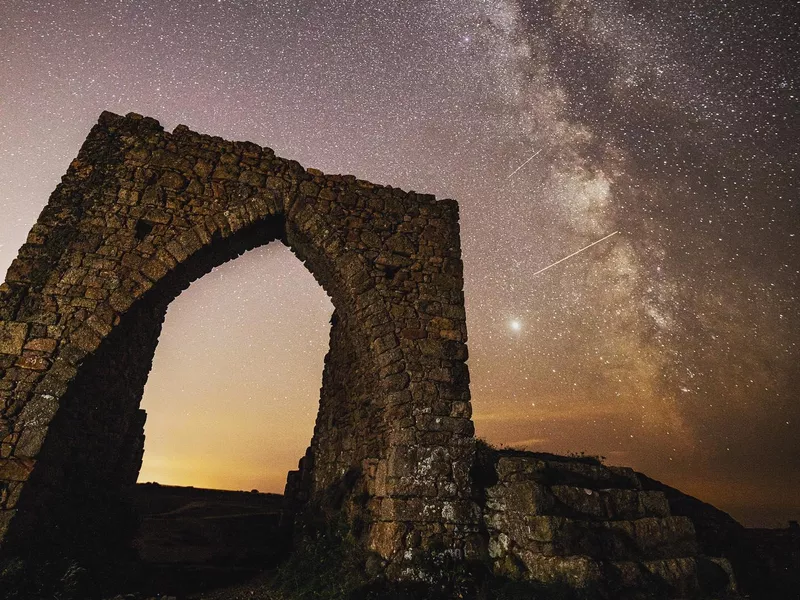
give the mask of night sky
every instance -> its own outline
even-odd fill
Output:
[[[798,141],[798,13],[791,2],[652,0],[453,0],[407,1],[205,0],[0,1],[0,270],[4,272],[101,110],[157,117],[169,131],[181,122],[199,132],[258,143],[307,166],[455,199],[460,203],[474,417],[478,434],[491,442],[537,450],[603,455],[607,463],[629,465],[718,506],[748,525],[776,526],[800,517],[800,421]],[[142,405],[149,413],[142,481],[278,492],[311,438],[333,305],[311,275],[285,247],[273,242],[213,271],[181,295],[169,310]],[[615,232],[619,232],[543,272],[543,268]]]

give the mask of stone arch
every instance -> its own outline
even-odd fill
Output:
[[[333,300],[335,309],[315,431],[310,448],[287,484],[287,494],[305,506],[301,520],[346,518],[367,548],[381,556],[391,576],[409,576],[406,565],[433,547],[472,556],[476,551],[479,514],[472,500],[469,474],[474,448],[466,363],[466,333],[457,203],[312,170],[275,156],[269,148],[197,134],[181,125],[170,135],[153,119],[103,113],[34,226],[0,289],[0,549],[6,555],[52,551],[97,557],[125,538],[125,490],[135,482],[141,462],[143,414],[138,407],[168,303],[195,279],[246,250],[279,239],[299,257]]]

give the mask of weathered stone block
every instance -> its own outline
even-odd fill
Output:
[[[166,171],[161,177],[158,182],[160,186],[177,191],[183,189],[186,184],[185,179],[177,173],[170,171]]]
[[[36,461],[32,459],[24,458],[14,458],[0,459],[0,480],[15,482],[23,482],[27,480],[34,468]]]
[[[21,432],[15,448],[15,455],[22,457],[36,457],[41,449],[48,431],[47,427],[41,426],[29,425]]]
[[[27,335],[28,327],[27,323],[22,323],[7,321],[0,321],[0,353],[15,355],[21,354],[25,341]]]
[[[28,354],[24,354],[15,363],[18,367],[34,371],[42,371],[46,370],[50,363],[46,358],[40,356]]]

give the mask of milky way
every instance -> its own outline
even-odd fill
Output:
[[[170,129],[179,124],[229,139],[254,141],[305,165],[460,201],[473,401],[477,433],[495,443],[552,451],[601,454],[612,464],[627,464],[718,505],[747,523],[775,525],[800,515],[800,354],[798,350],[797,143],[797,20],[788,3],[605,0],[433,0],[414,2],[309,1],[10,1],[0,9],[0,269],[7,266],[101,110],[152,115]],[[193,285],[170,308],[143,403],[149,414],[143,480],[280,491],[286,470],[293,467],[311,437],[332,306],[322,290],[288,250],[273,243],[223,266]],[[548,269],[543,268],[614,232],[620,233]]]

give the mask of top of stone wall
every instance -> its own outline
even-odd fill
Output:
[[[148,131],[160,134],[169,142],[172,138],[206,146],[210,149],[242,155],[247,154],[267,157],[283,162],[293,170],[301,170],[313,177],[327,177],[341,182],[354,184],[360,188],[391,191],[398,196],[402,196],[421,204],[440,204],[445,205],[458,212],[458,203],[452,199],[437,199],[434,194],[419,193],[414,190],[408,190],[388,185],[373,183],[350,174],[327,174],[320,170],[312,167],[305,167],[295,160],[277,156],[272,148],[262,146],[250,141],[230,141],[215,135],[199,133],[182,124],[177,125],[171,133],[165,130],[158,120],[131,112],[123,116],[104,110],[98,120],[98,124],[105,127],[125,130],[143,135]]]

